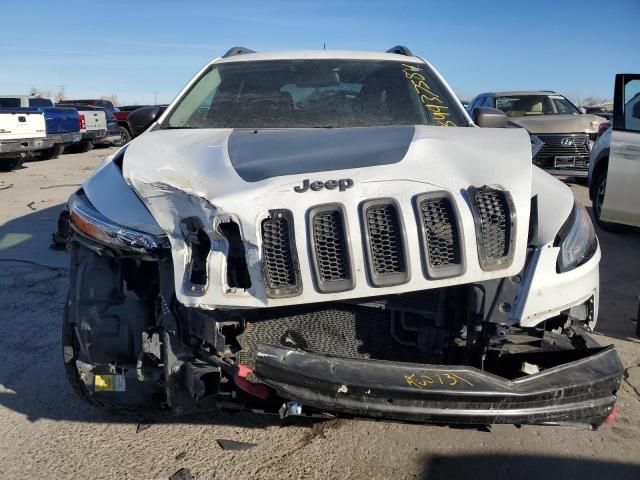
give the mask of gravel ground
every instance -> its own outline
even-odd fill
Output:
[[[113,149],[63,156],[53,161],[26,163],[22,169],[0,175],[0,327],[3,332],[0,343],[0,478],[17,479],[52,478],[56,479],[103,478],[134,479],[166,479],[184,467],[195,479],[402,478],[442,479],[489,478],[640,479],[640,345],[634,334],[640,279],[640,232],[620,236],[598,231],[603,251],[601,307],[597,338],[601,344],[615,343],[628,370],[619,398],[618,421],[595,432],[565,428],[496,426],[487,431],[361,420],[338,420],[282,426],[276,418],[247,414],[228,414],[195,419],[168,420],[111,417],[76,400],[64,377],[59,340],[62,314],[68,279],[68,253],[48,249],[57,216],[67,197]],[[250,449],[233,451],[223,450],[216,441],[224,439],[256,444]],[[585,186],[571,185],[577,199],[589,204]]]

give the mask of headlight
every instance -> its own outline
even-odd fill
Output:
[[[581,205],[576,203],[570,216],[559,232],[556,244],[560,246],[560,250],[557,262],[557,271],[560,273],[571,270],[581,265],[590,259],[594,254],[597,248],[597,240],[591,220],[585,208]]]
[[[70,222],[73,229],[105,245],[124,250],[142,253],[163,248],[166,244],[165,238],[134,230],[114,223],[98,212],[82,193],[73,194],[68,203]]]

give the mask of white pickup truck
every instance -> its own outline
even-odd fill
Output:
[[[80,152],[85,152],[91,150],[95,144],[106,143],[106,139],[108,135],[107,126],[107,116],[104,108],[81,104],[69,104],[68,103],[55,105],[62,107],[74,107],[80,115],[80,127],[81,139],[75,148]]]
[[[21,165],[26,157],[33,152],[51,148],[55,142],[52,139],[47,137],[45,119],[44,114],[40,112],[14,112],[8,111],[0,111],[0,171],[9,171]]]

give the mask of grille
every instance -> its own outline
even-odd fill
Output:
[[[513,230],[515,226],[515,221],[512,213],[510,197],[506,191],[486,187],[470,189],[470,196],[474,212],[474,218],[476,222],[476,230],[478,238],[478,247],[481,265],[484,270],[493,270],[507,267],[511,264],[512,258]]]
[[[259,320],[247,322],[242,341],[242,349],[238,353],[238,362],[253,368],[255,364],[255,357],[259,344],[275,345],[302,350],[318,354],[357,359],[371,359],[412,362],[429,362],[434,360],[433,351],[420,351],[415,338],[418,329],[422,329],[435,328],[441,315],[442,304],[438,290],[420,292],[423,301],[419,303],[422,313],[405,313],[403,324],[407,326],[407,330],[402,329],[402,325],[396,320],[395,331],[401,330],[405,335],[414,332],[413,346],[402,342],[403,338],[394,337],[394,318],[398,318],[398,312],[388,309],[365,307],[367,306],[334,303],[317,306],[299,306],[264,310]],[[403,305],[402,296],[398,296],[398,302]]]
[[[408,278],[402,234],[402,226],[395,205],[390,201],[383,200],[366,202],[363,207],[366,230],[366,238],[368,245],[369,264],[373,283],[377,286],[387,285],[393,285],[405,282]]]
[[[289,211],[276,211],[271,213],[271,217],[262,221],[263,261],[263,268],[267,293],[270,297],[279,297],[295,295],[301,293],[295,248],[293,237],[293,221]]]
[[[551,135],[536,135],[544,144],[533,159],[534,164],[543,168],[555,168],[554,162],[556,156],[571,156],[575,157],[575,167],[561,167],[564,169],[583,169],[588,168],[588,164],[590,152],[589,145],[589,134],[555,134]],[[573,141],[574,145],[570,146],[563,146],[561,142],[565,138],[569,138]]]
[[[347,290],[353,288],[352,277],[350,266],[346,231],[343,212],[340,207],[332,206],[328,207],[318,207],[310,212],[311,222],[312,253],[314,258],[318,287],[321,292],[331,292]]]
[[[438,278],[462,273],[463,266],[460,231],[455,210],[451,200],[447,194],[440,193],[422,195],[417,198],[418,211],[420,219],[425,257],[427,263],[426,268],[428,276]]]

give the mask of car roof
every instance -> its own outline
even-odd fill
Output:
[[[403,62],[424,63],[422,59],[416,56],[411,56],[392,53],[369,51],[350,51],[328,50],[305,50],[301,51],[284,51],[253,53],[247,53],[218,58],[210,63],[223,63],[247,61],[282,60],[325,59],[341,59],[364,60],[382,60]]]
[[[522,96],[527,95],[539,95],[558,94],[554,91],[550,90],[530,90],[528,91],[522,90],[518,91],[504,91],[486,92],[478,95],[488,95],[503,96],[518,95]]]

